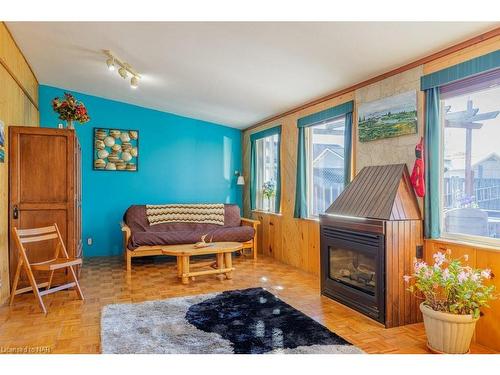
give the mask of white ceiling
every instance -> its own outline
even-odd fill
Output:
[[[239,128],[244,128],[261,120],[306,102],[372,77],[494,28],[499,24],[475,22],[327,22],[209,23],[169,22],[66,22],[7,22],[8,27],[25,55],[40,83],[50,85]],[[107,70],[102,49],[110,49],[121,59],[131,64],[143,77],[138,90],[130,89],[128,82]]]

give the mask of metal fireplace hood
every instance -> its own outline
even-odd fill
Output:
[[[351,218],[360,218],[382,220],[421,220],[421,215],[417,200],[411,184],[408,170],[405,164],[394,164],[390,165],[364,167],[326,211],[324,216],[333,216]]]

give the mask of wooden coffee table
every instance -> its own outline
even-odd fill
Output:
[[[209,247],[195,248],[193,244],[179,245],[169,245],[162,248],[162,253],[165,255],[177,256],[177,276],[181,279],[183,284],[189,284],[189,278],[202,275],[215,274],[225,274],[227,279],[231,279],[234,269],[232,265],[232,253],[242,249],[242,244],[235,242],[212,242]],[[216,261],[197,263],[190,265],[190,256],[209,255],[213,253],[216,257]],[[196,271],[192,271],[191,268],[199,268],[202,267],[208,267],[211,269]]]

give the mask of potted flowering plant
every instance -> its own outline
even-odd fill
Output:
[[[59,114],[59,119],[67,121],[67,129],[74,129],[73,121],[77,121],[80,123],[87,123],[90,119],[87,110],[84,104],[69,93],[65,93],[63,100],[57,97],[52,100],[52,107],[55,112]]]
[[[263,194],[266,199],[267,197],[268,203],[268,210],[271,210],[271,200],[276,194],[276,185],[274,181],[271,180],[266,182],[263,185]]]
[[[425,301],[420,304],[420,309],[423,315],[429,349],[435,352],[460,354],[468,352],[476,323],[480,316],[480,307],[488,307],[488,301],[494,298],[494,285],[485,285],[485,280],[490,279],[492,275],[489,269],[479,270],[461,264],[461,260],[469,260],[467,255],[457,259],[450,259],[451,251],[447,249],[446,253],[438,252],[433,255],[434,264],[430,265],[422,261],[415,261],[414,266],[414,274],[410,276],[404,276],[405,281],[410,284],[409,291],[423,295]]]

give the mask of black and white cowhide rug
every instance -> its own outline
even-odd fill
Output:
[[[243,354],[276,354],[280,353],[293,354],[358,354],[362,351],[317,322],[262,288],[251,288],[197,296],[177,298],[133,304],[117,304],[105,306],[102,312],[101,325],[101,344],[103,353],[210,354],[224,354],[228,353]]]

